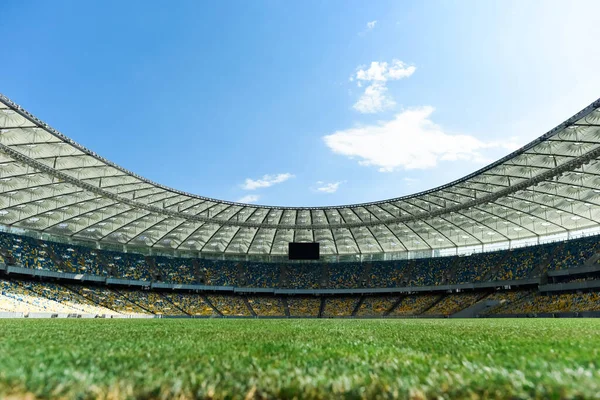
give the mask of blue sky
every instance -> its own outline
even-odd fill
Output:
[[[600,96],[599,2],[530,1],[397,2],[288,1],[220,2],[178,1],[169,6],[159,1],[33,1],[0,3],[0,30],[3,46],[0,67],[0,92],[68,136],[101,155],[151,180],[199,195],[234,201],[244,199],[260,204],[295,206],[335,205],[380,200],[428,189],[468,174],[546,132]]]

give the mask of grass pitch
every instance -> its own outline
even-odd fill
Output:
[[[530,319],[516,320],[494,319],[455,320],[162,320],[0,320],[0,397],[59,398],[240,398],[416,398],[600,398],[600,320],[568,319],[558,320]]]

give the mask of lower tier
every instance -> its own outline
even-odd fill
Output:
[[[71,283],[39,281],[5,278],[0,280],[0,316],[8,317],[13,316],[38,317],[47,316],[128,317],[261,317],[335,318],[456,317],[545,316],[556,314],[567,314],[591,316],[600,315],[600,291],[570,292],[543,294],[534,289],[469,291],[446,293],[418,293],[393,295],[319,296],[226,294],[206,292],[201,293],[129,289],[118,288],[99,285],[80,285]]]

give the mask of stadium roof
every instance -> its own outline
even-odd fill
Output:
[[[172,189],[150,181],[114,164],[66,137],[0,94],[0,224],[77,239],[151,247],[158,250],[169,249],[215,253],[285,255],[290,241],[317,241],[321,243],[321,254],[335,255],[419,251],[483,245],[529,238],[536,238],[600,226],[600,99],[552,130],[515,152],[463,178],[437,188],[407,196],[377,202],[331,207],[277,207],[242,204],[207,198]]]

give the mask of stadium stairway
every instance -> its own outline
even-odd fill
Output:
[[[455,281],[458,268],[463,260],[459,256],[455,257],[450,266],[447,273],[444,277],[444,279],[443,283],[446,284],[450,284]]]
[[[162,275],[156,264],[154,257],[146,256],[145,255],[144,259],[149,270],[152,278],[153,280],[162,281],[163,279]]]
[[[362,271],[360,279],[360,283],[361,287],[370,287],[371,279],[372,264],[369,262],[362,265]],[[363,298],[362,300],[361,298],[361,304],[362,302]]]
[[[247,296],[242,295],[242,298],[245,304],[252,316],[253,317],[257,317],[257,315],[249,301],[247,297]]]
[[[434,302],[425,308],[421,310],[418,314],[418,315],[425,314],[426,312],[434,307],[443,300],[446,296],[447,295],[440,295]]]
[[[389,316],[389,314],[395,310],[402,302],[407,296],[400,296],[392,305],[389,309],[384,312],[383,315],[384,317]]]
[[[290,313],[289,308],[286,297],[285,296],[281,298],[282,303],[284,308],[285,316],[289,318],[290,317]]]
[[[207,296],[203,295],[202,294],[202,298],[206,304],[208,304],[214,311],[216,313],[220,316],[222,317],[224,316],[221,312],[221,311],[217,309],[209,299]]]
[[[201,264],[200,264],[199,260],[194,258],[192,261],[193,272],[196,282],[200,284],[204,284],[206,280],[206,270],[202,268]]]
[[[584,266],[591,266],[597,263],[600,259],[600,252],[597,252],[591,256],[584,262]]]
[[[44,248],[48,255],[51,260],[58,266],[60,270],[67,272],[73,272],[71,269],[66,267],[64,261],[57,255],[52,247],[53,246],[45,246]],[[44,242],[38,239],[34,239],[40,249],[41,248],[46,244]]]
[[[493,268],[490,269],[488,273],[486,273],[482,280],[482,281],[486,282],[487,281],[492,281],[497,279],[498,272],[499,272],[501,268],[511,255],[511,250],[508,250]]]
[[[330,278],[330,273],[329,264],[327,263],[323,263],[321,268],[320,285],[321,288],[327,288],[329,284]]]
[[[356,316],[356,314],[362,305],[365,300],[365,295],[361,296],[359,300],[356,304],[352,312],[351,316],[354,317]]]
[[[117,272],[115,267],[110,265],[111,263],[108,258],[106,254],[102,251],[98,251],[97,253],[98,255],[98,259],[102,268],[106,271],[108,272],[109,276],[113,277],[118,276],[118,272]]]
[[[192,315],[183,308],[173,302],[169,297],[162,294],[159,296],[166,302],[170,304],[175,308],[179,310],[184,314],[188,316],[190,316]]]
[[[555,257],[558,252],[563,248],[564,244],[559,244],[555,246],[550,254],[546,254],[544,260],[537,265],[531,272],[529,276],[531,278],[539,277],[546,273],[550,264]]]
[[[477,316],[482,313],[482,312],[498,305],[501,302],[498,300],[490,300],[483,298],[474,304],[470,306],[451,315],[450,318],[473,318]]]
[[[319,308],[318,318],[323,318],[324,314],[324,312],[326,304],[326,299],[325,297],[321,297],[320,310]]]
[[[279,286],[283,288],[288,287],[288,271],[287,266],[283,265],[281,265],[279,269]]]
[[[418,272],[418,268],[416,265],[416,260],[410,260],[404,268],[401,273],[400,278],[401,283],[405,286],[410,282],[411,282],[414,277],[415,273]]]

